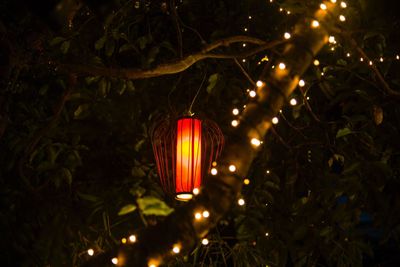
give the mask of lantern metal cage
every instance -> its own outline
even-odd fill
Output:
[[[211,168],[212,164],[218,157],[221,153],[224,143],[224,137],[221,130],[216,123],[210,120],[203,120],[199,118],[191,116],[184,116],[177,119],[166,119],[158,120],[150,130],[150,136],[159,176],[162,187],[167,194],[175,196],[176,200],[187,201],[193,197],[193,191],[195,188],[199,189],[204,179]]]

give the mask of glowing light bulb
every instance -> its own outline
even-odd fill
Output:
[[[115,257],[111,259],[111,261],[114,265],[118,264],[118,258]]]
[[[287,32],[284,33],[284,38],[286,39],[290,39],[291,38],[291,34]]]
[[[215,174],[216,176],[218,172],[216,168],[212,168],[211,170],[211,174],[215,176]]]
[[[297,105],[297,100],[294,98],[293,97],[290,101],[290,105],[294,106]]]
[[[360,60],[362,62],[365,60],[361,57]]]
[[[236,166],[234,165],[230,165],[229,168],[230,173],[231,172],[235,172],[236,170]]]
[[[280,68],[278,69],[284,70],[286,67],[287,66],[283,63],[279,63],[278,67]]]
[[[278,124],[279,123],[279,119],[277,117],[273,117],[272,120],[273,125],[274,124]]]
[[[233,127],[237,127],[239,123],[238,120],[232,120],[231,124]]]
[[[252,19],[252,16],[248,16],[249,19]]]
[[[200,220],[202,218],[202,214],[198,212],[196,212],[194,216],[196,220]]]
[[[196,195],[198,195],[200,192],[199,188],[194,188],[193,190],[193,194]]]
[[[204,246],[205,244],[205,246],[209,244],[209,240],[207,238],[203,238],[205,239],[201,239],[203,240],[201,241]]]
[[[349,57],[352,55],[349,53],[347,53],[346,56]]]
[[[243,206],[245,204],[245,200],[241,198],[238,200],[238,205]]]
[[[92,249],[88,249],[87,252],[89,256],[93,256],[94,254],[94,250]]]
[[[313,63],[315,66],[319,66],[320,64],[319,60],[315,59],[313,62]]]
[[[250,90],[249,92],[249,96],[253,98],[256,97],[256,92],[254,90]]]
[[[245,47],[246,47],[246,43],[243,43],[242,46]]]
[[[244,28],[244,31],[247,32],[249,30],[246,28]]]
[[[266,170],[266,174],[269,174],[270,172],[270,170]]]
[[[373,64],[373,62],[371,61],[369,61],[369,65],[372,66]]]
[[[246,180],[245,178],[243,182],[245,185],[249,185],[250,184],[250,180],[246,178]]]
[[[329,40],[328,38],[329,43],[336,43],[335,37],[333,36],[329,36]]]
[[[289,11],[287,11],[288,16],[290,14],[292,13]]]
[[[207,218],[211,215],[210,214],[206,209],[204,212],[203,210],[202,216],[206,218]]]
[[[242,59],[242,62],[245,63],[246,61],[246,59]]]
[[[256,83],[257,88],[258,87],[262,87],[264,83],[262,81],[258,80]]]
[[[346,2],[341,2],[340,5],[342,8],[347,8],[347,6]]]
[[[398,55],[396,55],[396,59],[399,60],[400,58],[400,56]]]
[[[334,0],[331,0],[332,3],[336,3],[338,1]]]
[[[313,20],[311,24],[312,27],[315,28],[319,27],[320,24],[319,23],[317,20]]]
[[[323,2],[322,4],[321,2],[320,7],[322,10],[326,10],[327,8],[327,7]]]
[[[381,56],[380,58],[380,62],[383,62],[383,58]]]
[[[134,235],[130,235],[129,237],[129,241],[133,243],[136,242],[136,236]]]
[[[283,10],[283,8],[279,8],[279,11],[282,12]]]
[[[257,147],[261,144],[261,141],[256,138],[252,138],[250,142],[251,142],[251,144]]]
[[[304,87],[305,85],[305,81],[301,79],[301,81],[300,79],[298,84],[300,87]]]
[[[268,237],[269,235],[268,231],[267,233],[266,231],[265,236]]]
[[[344,15],[340,15],[339,18],[339,20],[343,22],[347,20],[346,19]]]
[[[175,254],[178,254],[180,252],[180,248],[176,245],[175,245],[172,250]]]
[[[126,238],[122,238],[121,241],[124,245],[125,244],[127,243],[127,239]]]
[[[239,110],[236,108],[235,107],[232,111],[233,115],[238,115],[239,114]]]
[[[213,167],[217,166],[217,162],[215,161],[213,161],[212,164]]]

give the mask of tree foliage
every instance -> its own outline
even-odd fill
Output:
[[[218,46],[212,53],[219,56],[196,60],[191,66],[174,74],[142,79],[124,79],[118,74],[120,69],[146,71],[176,63],[225,38],[246,35],[268,43],[282,39],[283,32],[290,32],[295,22],[310,17],[320,1],[280,1],[272,3],[258,0],[152,1],[46,1],[40,4],[27,1],[5,1],[1,3],[0,32],[1,67],[0,124],[1,259],[4,266],[77,266],[88,260],[87,248],[93,248],[97,253],[111,249],[132,233],[160,222],[174,209],[182,205],[163,193],[159,185],[148,133],[153,119],[166,114],[182,114],[191,104],[196,92],[200,90],[193,109],[198,114],[217,121],[228,138],[232,132],[233,107],[243,109],[249,98],[246,90],[254,87],[254,81],[272,69],[272,61],[283,52],[278,44],[242,57],[248,51],[253,51],[263,44],[240,42]],[[337,43],[327,45],[318,57],[320,65],[311,67],[303,77],[307,84],[297,89],[292,96],[297,102],[296,106],[286,105],[278,115],[279,122],[268,135],[247,176],[250,182],[241,193],[247,204],[233,209],[208,236],[208,246],[199,244],[189,256],[177,256],[168,266],[348,266],[375,265],[392,266],[398,263],[399,207],[400,126],[398,39],[399,21],[391,4],[377,1],[351,1],[346,10],[346,23],[333,34]]]

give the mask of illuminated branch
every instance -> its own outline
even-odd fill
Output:
[[[100,76],[127,79],[143,79],[178,73],[184,71],[194,64],[202,60],[210,58],[223,59],[245,58],[284,43],[287,42],[281,40],[269,42],[266,42],[256,38],[245,36],[235,36],[217,41],[207,46],[200,52],[185,57],[177,61],[159,65],[152,69],[147,70],[137,69],[131,69],[102,67],[76,64],[55,64],[57,69],[64,72],[73,73],[84,75]],[[259,45],[260,46],[235,54],[207,53],[222,46],[227,46],[239,42],[245,42]]]
[[[121,245],[117,251],[103,254],[94,258],[87,266],[104,266],[109,263],[112,256],[117,266],[156,267],[178,253],[187,253],[194,247],[198,240],[206,235],[230,209],[239,197],[243,181],[258,150],[265,135],[271,126],[271,120],[279,111],[288,97],[297,86],[301,75],[305,72],[315,56],[328,40],[328,30],[334,22],[328,19],[335,16],[338,6],[331,2],[325,2],[326,10],[321,9],[314,14],[317,21],[299,24],[295,27],[293,38],[287,43],[280,59],[275,63],[277,67],[263,79],[264,85],[257,88],[257,96],[254,101],[248,103],[232,136],[228,139],[224,150],[216,167],[213,178],[208,180],[197,197],[186,205],[178,209],[157,225],[146,229],[142,232],[137,234],[137,242],[133,244]],[[330,17],[326,16],[330,13],[334,14]],[[202,216],[206,211],[208,216]]]

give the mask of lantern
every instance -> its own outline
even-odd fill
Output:
[[[190,200],[194,189],[200,187],[205,176],[209,171],[214,160],[215,161],[221,152],[224,140],[222,132],[216,124],[209,120],[202,120],[198,118],[188,116],[173,120],[169,119],[159,121],[150,131],[154,155],[156,160],[157,168],[162,187],[166,193],[174,195],[177,200],[186,201]]]

